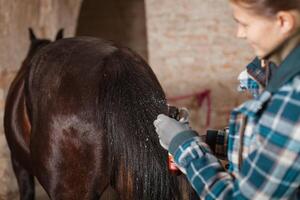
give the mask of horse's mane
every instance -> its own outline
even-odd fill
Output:
[[[32,65],[41,65],[47,61],[51,60],[52,64],[48,65],[48,69],[41,69],[35,68],[29,77],[28,84],[32,84],[30,78],[34,74],[41,74],[38,77],[49,79],[48,84],[53,84],[53,87],[60,87],[61,80],[57,80],[55,76],[67,74],[71,67],[78,66],[72,71],[77,71],[81,75],[79,78],[82,84],[77,91],[80,99],[86,98],[90,105],[84,107],[94,113],[96,117],[95,123],[104,134],[108,150],[107,154],[108,158],[108,165],[112,174],[111,184],[117,188],[120,180],[127,185],[127,190],[133,191],[132,199],[168,199],[172,196],[180,200],[179,189],[176,177],[169,174],[167,168],[167,152],[160,146],[158,138],[153,125],[153,121],[159,113],[167,113],[167,108],[165,95],[156,77],[148,64],[139,56],[130,50],[99,39],[82,37],[80,38],[74,38],[64,39],[48,45],[39,52],[32,61]],[[45,102],[43,96],[35,98],[41,100],[38,102],[31,102],[32,106]],[[96,87],[89,88],[86,82]],[[58,63],[62,63],[60,67],[53,67]],[[43,89],[43,83],[39,86]],[[68,94],[73,94],[71,90]],[[43,74],[49,74],[44,77]],[[83,90],[85,87],[87,91]]]

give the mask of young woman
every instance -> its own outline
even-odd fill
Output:
[[[256,79],[264,89],[253,99],[246,102],[232,111],[229,125],[228,146],[228,158],[230,166],[228,171],[224,170],[217,159],[211,152],[207,145],[199,138],[197,133],[184,124],[162,114],[158,116],[154,123],[161,143],[174,157],[176,163],[186,175],[201,199],[300,199],[299,187],[300,183],[300,0],[230,0],[234,18],[238,24],[237,37],[246,39],[254,50],[257,57],[247,68],[251,78]],[[260,66],[258,61],[263,61],[264,65]]]

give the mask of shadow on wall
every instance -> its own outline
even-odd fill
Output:
[[[142,56],[146,61],[148,57],[147,44],[146,22],[145,11],[145,5],[144,0],[111,0],[107,1],[103,0],[83,0],[78,20],[76,32],[76,36],[90,36],[102,38],[114,41],[122,45],[130,48]]]

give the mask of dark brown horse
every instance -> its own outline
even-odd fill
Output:
[[[184,177],[178,177],[170,174],[167,168],[167,152],[161,148],[152,123],[158,114],[168,112],[164,93],[157,79],[149,66],[136,54],[126,48],[120,47],[110,42],[99,39],[85,37],[77,38],[60,39],[63,34],[59,33],[55,42],[37,39],[31,31],[31,47],[29,53],[11,86],[7,97],[4,121],[5,133],[11,152],[12,163],[18,182],[21,199],[34,199],[34,176],[37,178],[51,199],[75,200],[92,199],[99,199],[104,190],[110,185],[118,195],[118,199],[131,200],[149,200],[188,199],[197,198]]]

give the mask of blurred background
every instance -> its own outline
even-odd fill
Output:
[[[53,39],[60,28],[65,28],[65,37],[82,36],[88,36],[99,37],[112,40],[124,46],[128,46],[142,56],[150,65],[157,76],[171,104],[187,107],[191,113],[191,123],[193,128],[204,134],[207,128],[215,129],[227,126],[230,110],[245,100],[247,96],[237,92],[238,81],[237,77],[254,55],[245,42],[234,37],[236,29],[227,0],[105,0],[0,0],[0,125],[0,200],[18,199],[16,180],[13,174],[9,158],[9,153],[3,132],[3,114],[6,97],[9,85],[16,74],[29,48],[28,28],[32,26],[37,37]],[[37,199],[46,199],[40,187]]]

